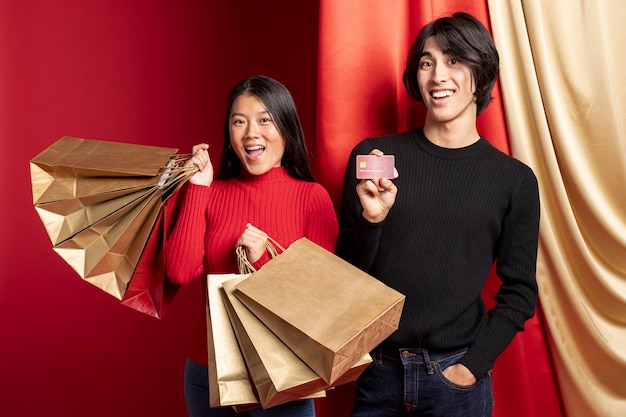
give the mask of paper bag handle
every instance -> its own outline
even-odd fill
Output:
[[[235,250],[240,274],[246,274],[256,272],[256,268],[248,261],[244,245],[239,245],[241,246],[237,246]],[[273,258],[278,255],[277,246],[281,252],[285,250],[279,243],[270,237],[269,236],[266,244],[266,248],[268,252],[270,257]]]

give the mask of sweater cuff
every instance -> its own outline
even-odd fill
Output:
[[[270,257],[268,251],[266,250],[258,260],[252,263],[252,265],[257,271],[266,263],[270,260]]]
[[[193,184],[191,183],[187,183],[184,191],[186,196],[196,198],[202,200],[208,201],[210,188],[206,186]]]
[[[378,244],[385,220],[378,223],[374,223],[370,222],[362,216],[360,216],[357,221],[356,225],[353,229],[357,241],[362,243],[362,251],[368,252],[368,247],[375,247],[377,252]]]
[[[362,215],[360,215],[357,220],[357,224],[355,228],[357,230],[362,230],[366,234],[370,233],[374,231],[381,230],[382,226],[386,223],[386,218],[380,222],[373,223],[369,221]]]
[[[484,356],[478,349],[474,348],[470,348],[468,351],[459,362],[468,368],[476,378],[477,380],[481,380],[494,365],[487,359]]]

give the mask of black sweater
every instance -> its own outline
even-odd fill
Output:
[[[407,296],[399,328],[385,343],[401,347],[421,347],[436,351],[444,351],[464,347],[470,347],[462,361],[478,379],[491,369],[495,360],[534,313],[537,295],[536,264],[540,207],[537,181],[531,169],[519,161],[499,151],[483,138],[470,146],[458,149],[447,149],[436,146],[426,139],[421,128],[400,134],[367,139],[358,144],[351,153],[345,176],[337,254]],[[357,154],[368,154],[374,147],[395,156],[399,177],[393,180],[398,189],[395,203],[384,222],[374,224],[370,223],[361,216],[362,210],[355,188],[357,183],[355,160]],[[495,297],[496,305],[487,314],[481,293],[495,260],[497,274],[502,283]]]

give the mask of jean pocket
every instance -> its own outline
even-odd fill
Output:
[[[444,384],[455,390],[465,391],[470,390],[476,387],[479,381],[471,385],[464,385],[458,384],[452,381],[445,376],[443,372],[445,369],[458,363],[460,359],[464,356],[465,352],[463,352],[437,361],[433,361],[433,366],[436,373]]]
[[[472,385],[468,386],[459,385],[446,378],[443,374],[441,364],[434,364],[435,372],[438,377],[437,388],[433,388],[432,394],[438,398],[437,404],[434,407],[438,409],[438,415],[473,416],[491,416],[491,411],[493,408],[493,395],[491,387],[491,380],[488,375],[482,378]]]

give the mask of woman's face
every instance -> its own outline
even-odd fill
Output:
[[[268,111],[262,102],[256,95],[244,94],[237,97],[234,101],[230,112],[229,127],[231,147],[241,161],[243,167],[252,175],[261,175],[276,167],[280,167],[285,148],[285,142]]]

